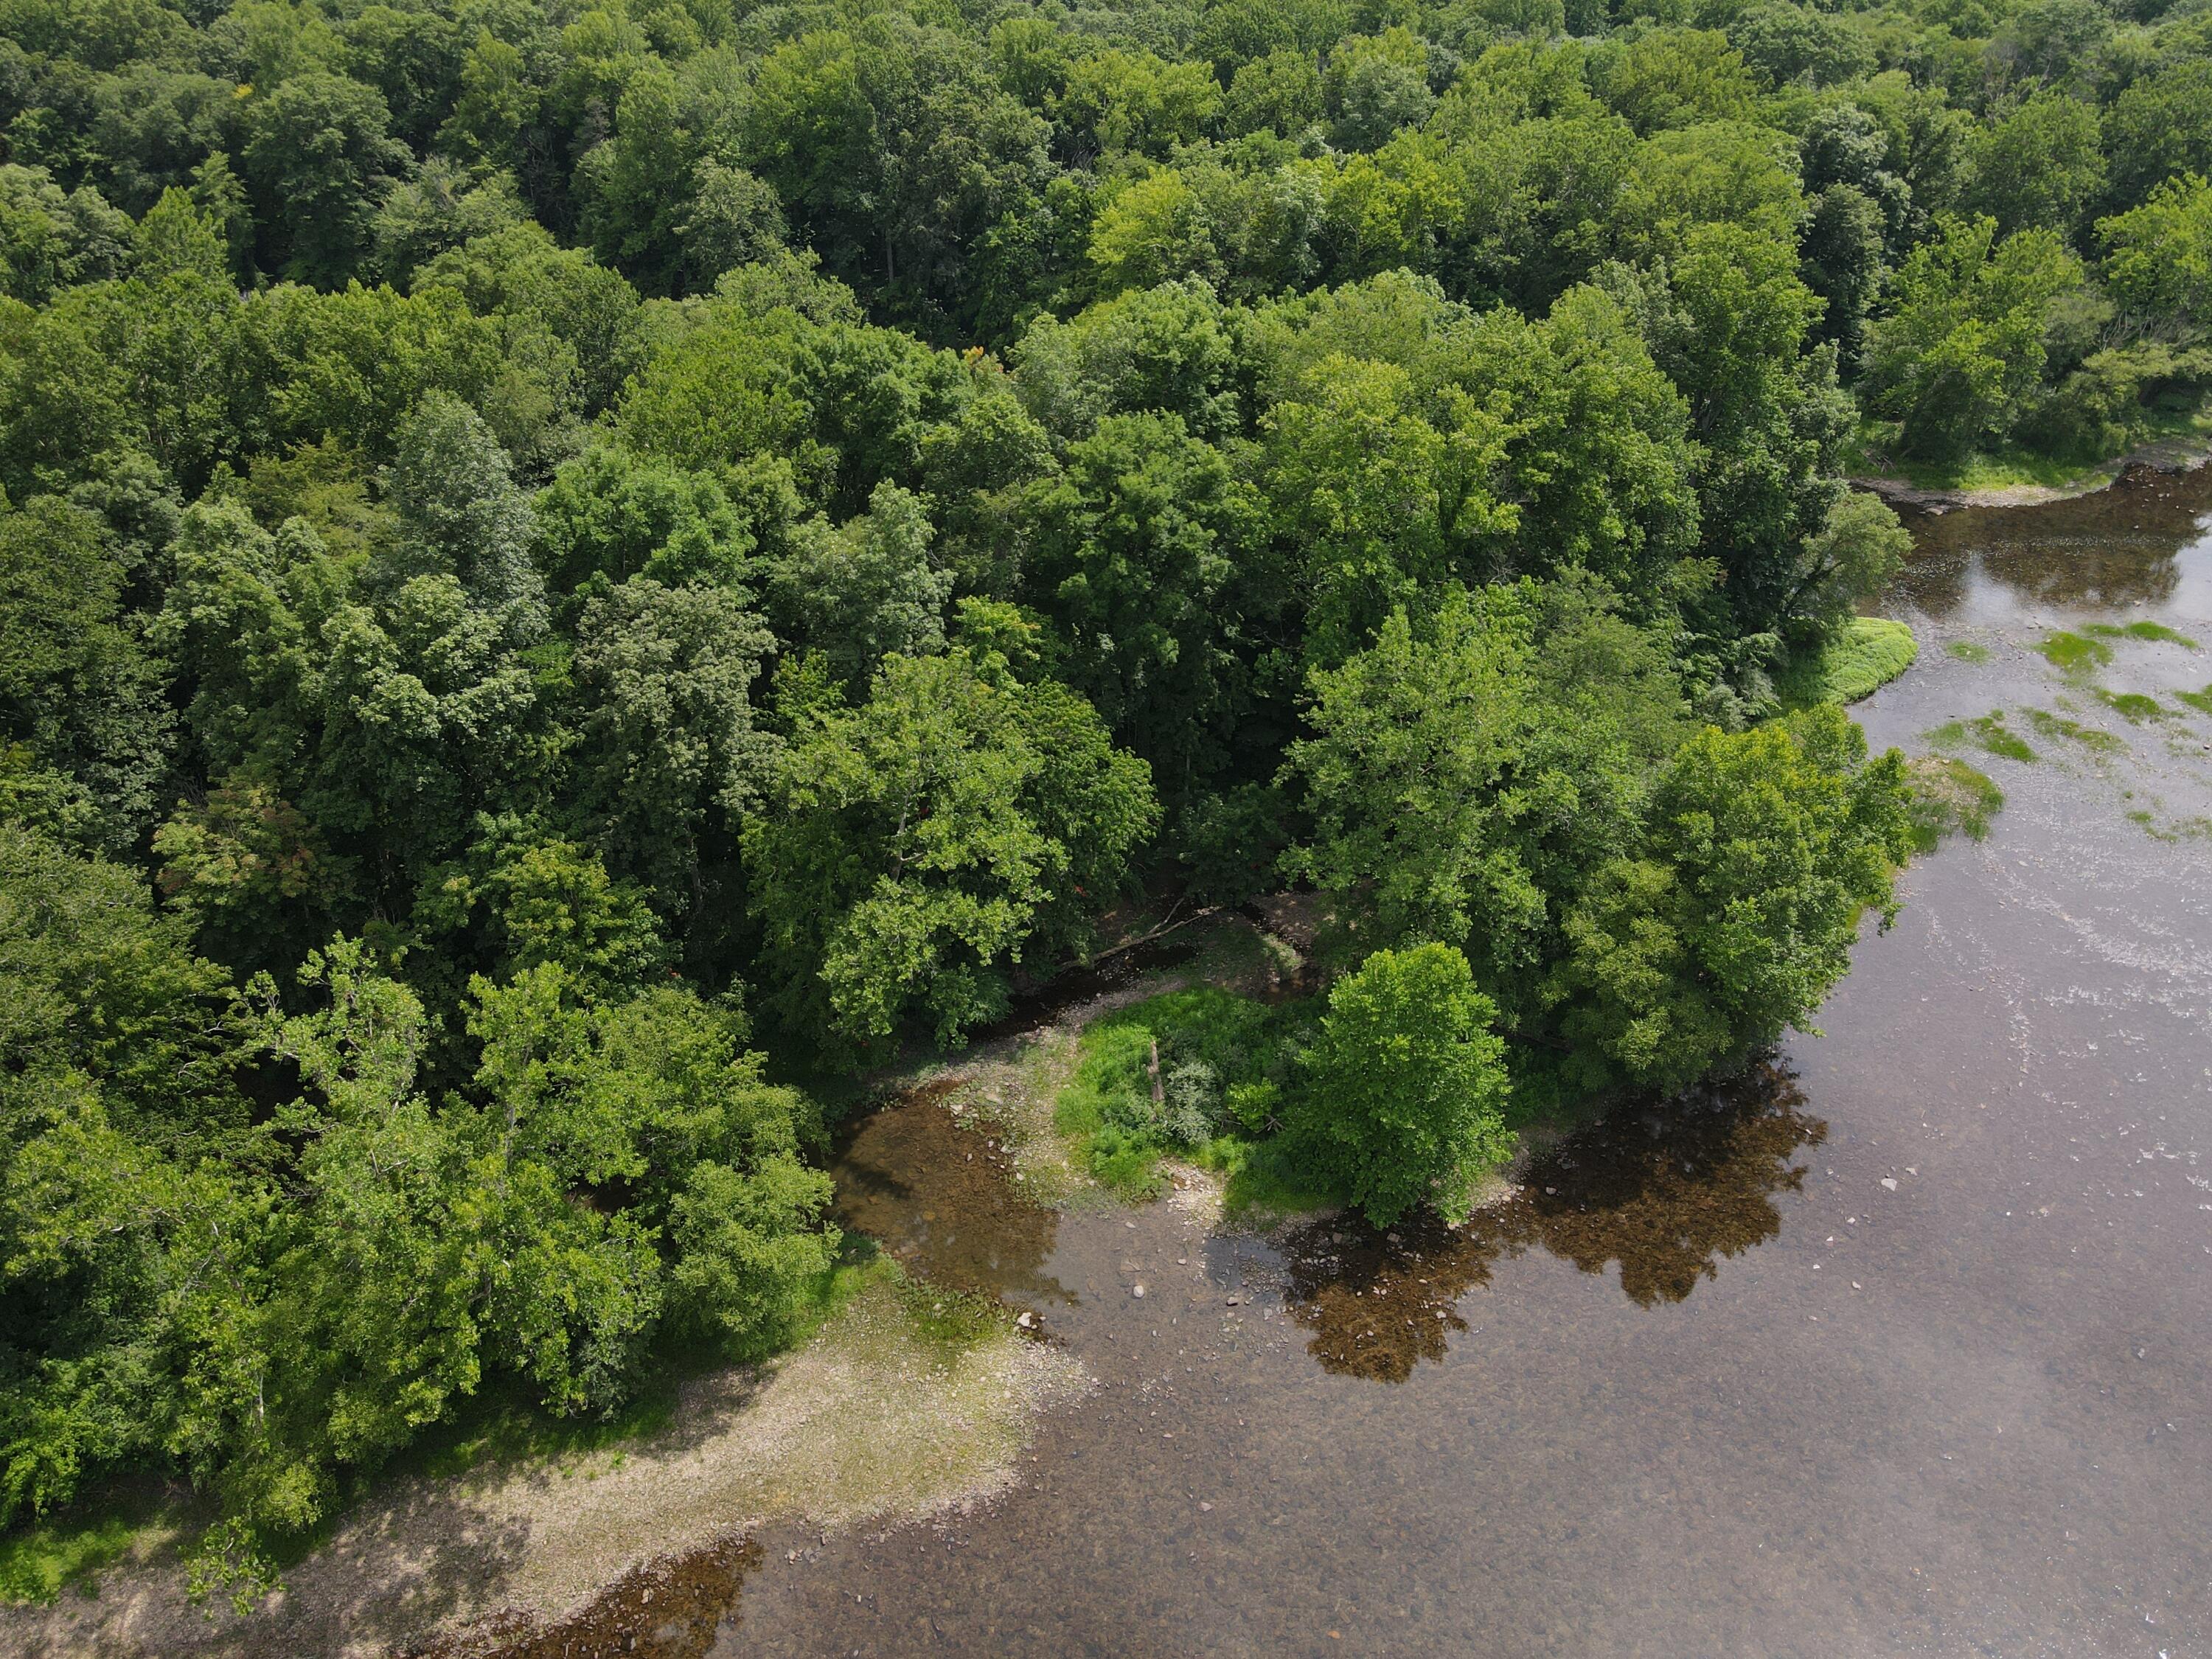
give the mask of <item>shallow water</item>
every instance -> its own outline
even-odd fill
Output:
[[[1460,1230],[1310,1225],[1276,1248],[1208,1232],[1176,1205],[1000,1218],[963,1154],[950,1197],[908,1154],[947,1144],[944,1108],[919,1102],[853,1143],[874,1175],[843,1184],[848,1213],[919,1264],[1051,1309],[1053,1329],[1101,1378],[1097,1395],[1043,1424],[1024,1484],[985,1511],[884,1536],[775,1534],[710,1650],[720,1654],[2127,1655],[2212,1652],[2212,1375],[2204,1365],[2212,1290],[2212,722],[2172,697],[2212,682],[2207,651],[2121,638],[2094,677],[2070,680],[2032,649],[2050,627],[2152,618],[2212,642],[2212,475],[2137,480],[2092,503],[1921,520],[1918,556],[1884,607],[1921,631],[1921,665],[1858,710],[1875,742],[1923,750],[1932,728],[2002,708],[2039,754],[2027,764],[1973,753],[2011,798],[1985,843],[1955,842],[1907,873],[1897,926],[1861,941],[1855,973],[1771,1068],[1675,1108],[1625,1115],[1561,1150],[1514,1201]],[[2112,753],[2029,729],[2030,707],[2119,739]],[[2132,725],[2095,694],[2099,686],[2159,697],[2164,714]]]
[[[1065,1299],[1065,1291],[1040,1269],[1054,1248],[1059,1212],[1024,1200],[1016,1189],[1014,1164],[995,1130],[963,1119],[945,1103],[957,1079],[919,1087],[858,1120],[839,1136],[831,1165],[836,1183],[836,1218],[840,1226],[872,1239],[909,1271],[947,1288],[1038,1301]]]

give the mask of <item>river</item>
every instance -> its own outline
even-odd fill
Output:
[[[694,1655],[1806,1655],[2196,1656],[2212,1645],[2212,714],[2178,698],[2212,688],[2212,653],[2165,638],[2081,633],[2146,623],[2212,643],[2212,472],[2142,477],[2072,504],[1921,519],[1916,557],[1881,608],[1915,624],[1921,662],[1856,711],[1876,746],[1954,744],[2008,796],[1985,842],[1954,841],[1905,874],[1896,926],[1862,939],[1851,976],[1771,1066],[1677,1108],[1625,1114],[1540,1167],[1520,1198],[1461,1233],[1310,1226],[1280,1249],[1211,1232],[1187,1206],[1029,1211],[968,1164],[933,1186],[916,1159],[957,1130],[927,1102],[866,1131],[847,1156],[846,1196],[913,1266],[1006,1292],[1099,1378],[1091,1398],[1043,1421],[1020,1486],[978,1512],[888,1534],[765,1534],[720,1616],[638,1630],[638,1652]],[[2036,648],[2061,627],[2091,642],[2069,674]]]

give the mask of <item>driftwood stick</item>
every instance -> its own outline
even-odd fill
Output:
[[[1169,919],[1144,933],[1104,950],[1092,958],[1094,963],[1149,943],[1212,915],[1218,914],[1227,907],[1212,905],[1202,908],[1177,921],[1171,908]]]

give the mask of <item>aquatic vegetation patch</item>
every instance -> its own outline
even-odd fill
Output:
[[[2022,711],[2023,716],[2038,734],[2048,739],[2065,739],[2103,757],[2126,751],[2127,741],[2114,733],[2086,726],[2069,718],[2042,709],[2031,708]]]
[[[2197,641],[2162,623],[2145,619],[2122,625],[2105,623],[2090,624],[2082,631],[2103,638],[2125,638],[2145,641],[2175,644],[2191,650],[2198,648]]]
[[[1959,747],[1970,741],[1992,755],[2023,763],[2033,763],[2037,758],[2036,750],[2022,738],[2005,726],[2002,709],[1970,721],[1954,720],[1927,732],[1927,739],[1938,748]]]
[[[950,1289],[908,1274],[893,1263],[885,1277],[919,1336],[940,1346],[961,1351],[975,1346],[1013,1324],[1015,1310],[998,1297],[978,1291]]]
[[[1960,640],[1948,641],[1945,648],[1948,654],[1955,659],[1973,665],[1985,664],[1990,660],[1992,653],[1988,647],[1977,641]]]
[[[2099,688],[2096,692],[2099,699],[2132,723],[2139,724],[2147,720],[2165,718],[2167,712],[2155,699],[2139,693],[2115,693]]]
[[[2212,817],[2197,816],[2160,826],[2153,812],[2138,809],[2126,813],[2128,819],[2142,829],[2155,840],[2170,843],[2188,840],[2212,840]]]
[[[2099,640],[2066,630],[2053,632],[2034,647],[2051,663],[2068,673],[2085,672],[2112,662],[2112,648]]]
[[[1963,833],[1977,842],[1986,838],[1993,817],[2004,804],[2004,793],[1992,779],[1962,760],[1946,756],[1927,756],[1910,761],[1912,831],[1917,852],[1931,853],[1949,834]]]

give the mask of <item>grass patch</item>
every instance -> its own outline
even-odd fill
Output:
[[[72,1583],[90,1595],[96,1574],[118,1560],[173,1538],[184,1528],[181,1506],[171,1497],[142,1492],[82,1503],[63,1514],[0,1534],[0,1605],[44,1604],[53,1601]]]
[[[2203,714],[2212,714],[2212,685],[2209,685],[2201,691],[2178,690],[2172,694],[2179,702]]]
[[[2089,624],[2083,629],[2085,633],[2108,639],[2125,638],[2145,641],[2171,643],[2192,650],[2198,648],[2198,642],[2164,624],[2148,620],[2140,620],[2124,625],[2104,623]]]
[[[1128,1199],[1156,1195],[1162,1185],[1158,1160],[1172,1151],[1192,1151],[1225,1133],[1261,1134],[1270,1128],[1310,1014],[1297,1004],[1275,1007],[1214,988],[1200,987],[1166,993],[1107,1015],[1084,1030],[1073,1075],[1056,1098],[1054,1124],[1061,1133],[1076,1138],[1095,1179]]]
[[[1904,672],[1917,659],[1919,647],[1909,627],[1901,622],[1875,617],[1855,617],[1844,628],[1824,638],[1816,647],[1799,651],[1777,678],[1776,689],[1784,708],[1791,710],[1824,702],[1847,704],[1860,701]]]
[[[2084,726],[2067,717],[2038,708],[2023,710],[2023,716],[2038,734],[2048,739],[2064,739],[2103,757],[2125,752],[2127,742],[2115,734]]]
[[[2100,700],[2135,725],[2145,720],[2166,717],[2167,711],[2152,697],[2138,693],[2115,693],[2099,688],[2095,693]]]
[[[2056,666],[2069,673],[2084,673],[2111,662],[2112,648],[2100,641],[2064,629],[2053,632],[2034,647]]]
[[[1970,664],[1981,665],[1989,662],[1992,653],[1988,647],[1978,642],[1961,640],[1954,640],[1947,643],[1946,651],[1951,657]]]
[[[2003,711],[1998,710],[1970,721],[1952,720],[1928,732],[1928,741],[1938,747],[1950,748],[1961,746],[1970,741],[1995,757],[2031,763],[2038,758],[2035,751],[2023,738],[2005,726]]]
[[[2005,803],[2002,791],[1990,777],[1955,757],[1918,757],[1910,763],[1911,809],[1915,849],[1923,854],[1932,852],[1949,834],[1963,833],[1977,842],[1987,838],[1992,818]]]
[[[1227,1219],[1255,1222],[1340,1206],[1345,1195],[1299,1165],[1284,1138],[1255,1139],[1234,1133],[1217,1137],[1195,1148],[1192,1162],[1224,1176],[1224,1214]]]
[[[907,1274],[896,1263],[885,1260],[883,1276],[887,1278],[901,1306],[923,1338],[938,1346],[957,1351],[971,1348],[1011,1324],[1015,1316],[1012,1310],[996,1297],[981,1292],[951,1291]]]

